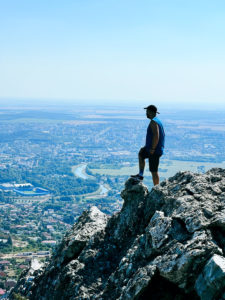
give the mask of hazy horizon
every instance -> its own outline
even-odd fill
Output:
[[[169,1],[156,1],[152,0],[136,1],[101,0],[85,1],[44,1],[32,2],[27,0],[15,1],[1,1],[0,22],[0,35],[1,39],[0,58],[0,99],[28,99],[32,102],[48,99],[59,99],[46,101],[77,101],[89,105],[90,103],[111,105],[112,102],[121,105],[146,105],[150,103],[156,103],[175,106],[182,102],[186,107],[213,108],[215,104],[219,109],[224,106],[225,94],[225,40],[221,38],[224,34],[225,22],[225,1],[197,1],[191,0],[187,2],[175,0]]]
[[[187,111],[196,110],[201,111],[208,110],[217,111],[221,110],[225,110],[225,103],[207,102],[203,103],[195,101],[195,103],[189,102],[180,102],[154,101],[148,100],[150,101],[130,100],[132,101],[124,100],[109,100],[84,99],[80,100],[64,99],[24,99],[2,98],[0,101],[1,108],[10,108],[14,107],[29,108],[55,108],[55,109],[63,107],[68,109],[70,107],[106,107],[111,108],[115,107],[119,107],[122,109],[126,108],[137,109],[141,109],[149,104],[153,104],[157,106],[159,111],[162,110],[189,110]]]

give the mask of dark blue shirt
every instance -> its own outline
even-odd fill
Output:
[[[158,126],[159,130],[159,141],[155,150],[155,153],[159,155],[162,155],[164,151],[165,139],[165,134],[164,129],[162,123],[159,119],[160,118],[154,117],[152,120],[156,122]],[[151,151],[150,150],[152,146],[153,133],[149,123],[148,129],[147,127],[146,142],[145,146],[147,151]]]

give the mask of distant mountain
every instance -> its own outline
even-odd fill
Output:
[[[200,299],[204,300],[225,299],[225,169],[213,169],[204,174],[195,174],[188,172],[180,172],[149,191],[142,183],[130,178],[125,184],[125,188],[121,193],[124,203],[121,211],[110,217],[104,214],[95,207],[83,212],[78,221],[65,236],[50,259],[44,266],[33,263],[30,269],[23,272],[16,286],[11,293],[8,299],[16,299],[13,295],[20,294],[28,299],[37,300],[89,299],[116,300],[143,300],[147,299],[162,300]]]

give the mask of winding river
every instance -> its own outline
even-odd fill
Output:
[[[83,179],[87,179],[88,177],[88,176],[85,171],[87,166],[87,164],[83,164],[85,165],[81,165],[74,169],[73,170],[73,174],[74,172],[75,176],[79,177]]]
[[[86,172],[86,170],[87,164],[83,164],[76,167],[73,167],[72,170],[75,176],[76,176],[83,179],[87,179],[89,176]],[[100,184],[99,187],[100,193],[98,194],[102,195],[106,195],[108,192],[109,191],[104,185]]]

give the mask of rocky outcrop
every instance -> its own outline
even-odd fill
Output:
[[[188,172],[181,172],[155,187],[149,193],[147,187],[131,178],[125,184],[125,188],[121,193],[124,203],[121,211],[110,217],[106,216],[95,207],[83,213],[78,221],[66,235],[55,251],[48,263],[32,273],[32,279],[28,270],[21,275],[17,285],[13,291],[33,300],[90,299],[122,300],[169,299],[173,300],[190,299],[225,299],[225,169],[213,169],[205,174],[195,174]],[[12,292],[8,299],[13,299]]]

